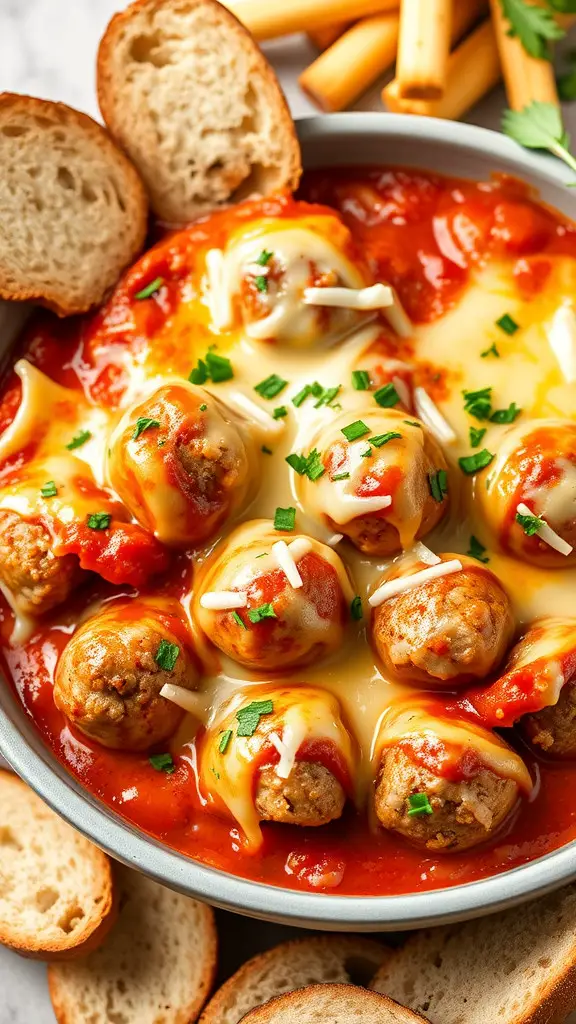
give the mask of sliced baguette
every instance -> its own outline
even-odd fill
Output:
[[[101,301],[143,246],[147,223],[147,198],[137,172],[101,126],[87,116],[62,104],[3,92],[0,101],[0,298],[38,301],[62,315],[84,312]]]
[[[216,992],[201,1016],[200,1024],[237,1024],[245,1013],[275,996],[315,983],[355,983],[368,984],[390,951],[378,942],[358,936],[327,935],[289,941],[254,957],[246,963]]]
[[[0,942],[29,957],[44,959],[68,958],[82,955],[102,942],[114,919],[113,883],[109,859],[50,810],[19,778],[4,770],[0,770]]]
[[[542,899],[499,915],[460,925],[418,932],[387,958],[372,985],[375,990],[388,995],[423,1013],[435,1024],[560,1024],[576,1005],[576,884]]]
[[[159,1024],[187,1024],[196,1020],[212,985],[216,968],[217,944],[213,911],[205,905],[171,891],[127,868],[116,866],[119,891],[119,917],[104,946],[83,960],[67,964],[50,964],[48,971],[49,991],[57,1021],[61,1024]]]
[[[138,0],[110,21],[100,45],[97,66],[98,97],[102,115],[114,138],[136,164],[149,191],[152,208],[162,220],[174,223],[185,223],[232,198],[239,199],[254,193],[268,194],[281,189],[296,189],[301,172],[299,147],[290,113],[274,72],[248,32],[228,10],[214,0]]]
[[[248,1013],[242,1020],[242,1024],[425,1024],[425,1019],[388,998],[358,987],[339,984],[322,984],[309,986],[275,998]]]

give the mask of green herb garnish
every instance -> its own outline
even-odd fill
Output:
[[[255,624],[269,618],[277,618],[272,603],[264,603],[256,608],[248,610],[248,616],[251,622]]]
[[[386,444],[393,439],[399,439],[403,436],[400,433],[392,431],[379,435],[374,436],[368,439],[369,443],[375,447],[379,448]]]
[[[465,553],[469,556],[483,563],[489,563],[489,557],[485,556],[486,548],[474,535],[470,535],[469,550]]]
[[[56,496],[58,492],[57,487],[54,480],[49,481],[41,488],[40,493],[43,498],[48,498]]]
[[[248,737],[252,736],[258,727],[261,717],[273,713],[273,704],[272,700],[263,700],[261,701],[254,701],[245,707],[240,709],[236,714],[238,722],[237,735],[240,737]]]
[[[441,503],[448,492],[448,482],[446,470],[441,469],[431,474],[428,477],[430,492],[436,502]]]
[[[408,816],[415,816],[424,814],[429,815],[433,814],[433,809],[431,805],[427,794],[423,793],[417,793],[408,797],[408,801],[409,807],[408,812]]]
[[[354,621],[360,621],[363,617],[363,611],[361,597],[357,594],[353,599],[350,606],[350,612],[351,616]]]
[[[314,408],[319,408],[325,405],[330,406],[341,390],[341,385],[339,385],[321,389],[322,393],[319,397],[314,406]]]
[[[277,507],[275,511],[274,520],[274,529],[282,531],[290,531],[294,530],[295,524],[296,509],[292,507],[285,508]]]
[[[469,456],[459,458],[458,462],[461,469],[466,475],[471,475],[486,467],[491,463],[495,456],[486,449],[482,449],[481,451]]]
[[[276,374],[272,374],[254,387],[254,390],[262,397],[269,400],[275,397],[287,386],[288,382],[280,377]]]
[[[486,432],[487,428],[477,428],[472,425],[469,429],[470,446],[475,448],[479,446]]]
[[[85,444],[92,436],[90,430],[83,430],[78,433],[66,446],[66,450],[73,450]]]
[[[160,289],[164,282],[164,280],[160,275],[141,290],[135,294],[135,299],[140,300],[147,299]]]
[[[545,521],[541,518],[531,514],[523,514],[517,511],[515,518],[516,522],[520,524],[524,532],[528,536],[532,536],[538,533],[542,527],[546,525]]]
[[[519,111],[505,110],[502,120],[502,130],[515,141],[527,148],[548,150],[567,164],[572,170],[576,172],[576,160],[569,150],[570,138],[564,127],[560,109],[553,103],[535,101]]]
[[[225,753],[228,746],[232,737],[232,730],[228,729],[222,733],[218,745],[218,749],[221,754]]]
[[[332,482],[335,482],[350,478],[350,472],[341,472],[334,475],[330,478]]]
[[[234,374],[230,360],[226,357],[218,355],[212,351],[208,351],[205,357],[205,361],[210,378],[213,383],[223,382],[233,378]]]
[[[268,283],[266,275],[256,275],[253,279],[254,283],[256,287],[259,292],[264,293],[268,291]]]
[[[369,432],[369,427],[360,419],[349,424],[340,430],[341,432],[350,443],[364,436]]]
[[[516,418],[522,413],[522,409],[516,406],[516,405],[513,401],[507,409],[495,410],[490,417],[490,421],[499,424],[509,424],[515,421]]]
[[[160,421],[158,420],[146,417],[139,417],[136,422],[131,440],[136,440],[143,432],[151,428],[156,428],[160,427]]]
[[[102,512],[98,512],[87,515],[87,525],[90,529],[97,530],[106,530],[110,525],[111,519],[112,517],[110,513]]]
[[[232,611],[232,618],[236,623],[239,626],[245,630],[248,628],[237,611]],[[256,557],[261,557],[260,555]]]
[[[274,409],[273,414],[273,419],[278,419],[286,417],[288,413],[287,406],[279,406]]]
[[[370,386],[370,379],[368,371],[364,370],[354,370],[352,373],[352,385],[355,390],[368,390]]]
[[[172,671],[180,653],[180,649],[177,644],[172,643],[162,638],[155,656],[155,662],[163,669],[167,671]]]
[[[489,348],[481,352],[481,358],[486,358],[492,355],[497,358],[500,358],[500,354],[495,343],[493,343]]]
[[[488,387],[474,391],[470,391],[464,390],[462,393],[464,397],[464,408],[465,412],[479,420],[485,420],[489,418],[492,407],[492,387]]]
[[[261,266],[265,266],[269,263],[273,256],[273,252],[262,250],[256,261],[255,261],[257,265]]]
[[[172,774],[176,769],[172,756],[168,753],[164,753],[160,754],[149,755],[149,762],[156,771],[163,772],[167,774]]]
[[[379,407],[388,408],[395,406],[400,400],[400,398],[393,383],[388,383],[374,392],[374,398]]]
[[[502,331],[508,335],[513,335],[519,329],[519,325],[509,314],[505,314],[497,320],[496,324]],[[486,353],[482,353],[482,356],[490,354],[491,350],[490,348]],[[492,348],[495,348],[494,344]]]

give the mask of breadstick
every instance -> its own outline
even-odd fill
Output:
[[[459,118],[471,107],[481,99],[483,95],[496,85],[501,76],[501,68],[494,30],[490,19],[486,19],[472,34],[467,37],[449,57],[446,93],[442,99],[434,102],[404,101],[393,92],[387,93],[388,107],[395,112],[409,113],[454,120]]]
[[[454,0],[451,23],[450,44],[453,48],[461,39],[489,9],[489,0]],[[410,109],[404,111],[398,88],[398,79],[394,78],[382,91],[382,98],[392,112],[415,112]]]
[[[400,29],[397,66],[398,89],[401,97],[407,99],[438,99],[443,95],[446,84],[447,66],[450,47],[450,29],[452,13],[451,0],[401,0],[400,17]]]
[[[307,33],[308,39],[318,50],[323,51],[329,47],[345,32],[348,27],[348,22],[343,22],[324,27]]]
[[[398,10],[399,0],[225,0],[224,6],[228,7],[250,31],[256,40],[260,41],[300,31],[308,32],[344,21],[349,21],[385,11]]]
[[[396,13],[385,13],[361,20],[352,27],[301,74],[299,81],[301,87],[321,109],[329,112],[340,110],[349,105],[369,87],[379,75],[394,63],[398,43],[399,18]]]
[[[503,15],[500,0],[490,0],[493,21],[509,106],[514,110],[520,110],[534,101],[546,102],[558,105],[559,101],[556,86],[553,66],[550,61],[531,57],[525,50],[519,38],[509,36],[510,25]]]

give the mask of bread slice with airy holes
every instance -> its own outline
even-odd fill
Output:
[[[143,247],[147,225],[147,197],[136,171],[105,130],[88,116],[62,104],[20,95],[0,93],[0,298],[34,300],[64,315],[83,312],[98,304]]]
[[[248,1013],[242,1020],[242,1024],[425,1024],[426,1019],[388,998],[355,986],[338,984],[323,984],[309,986],[275,998]]]
[[[113,1021],[126,1024],[188,1024],[196,1020],[212,986],[217,963],[217,942],[213,911],[209,907],[176,893],[125,867],[117,866],[115,870],[119,891],[119,917],[104,946],[83,960],[67,964],[51,964],[48,970],[49,990],[57,1021],[61,1024],[109,1024]]]
[[[237,1024],[248,1011],[274,997],[297,988],[316,983],[356,983],[367,985],[390,952],[388,948],[373,940],[353,935],[325,935],[288,941],[254,957],[246,963],[216,992],[201,1017],[200,1024]]]
[[[386,960],[373,982],[373,988],[425,1014],[435,1024],[560,1024],[576,1006],[576,884],[539,900],[501,914],[465,924],[418,932]]]
[[[29,957],[51,959],[78,956],[102,942],[114,919],[113,885],[110,861],[106,856],[56,815],[16,776],[0,769],[0,942]]]
[[[185,223],[232,198],[236,201],[254,193],[265,194],[284,189],[295,190],[301,173],[299,145],[288,107],[273,70],[248,32],[230,12],[215,0],[139,0],[111,19],[100,45],[97,66],[98,96],[102,115],[115,139],[137,166],[150,194],[152,208],[162,220],[174,223]]]

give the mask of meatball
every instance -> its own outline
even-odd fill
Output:
[[[262,820],[305,826],[321,826],[341,816],[347,796],[339,782],[323,764],[301,761],[296,763],[287,779],[279,778],[274,767],[266,767],[260,773],[257,784],[256,795],[256,808]]]
[[[313,446],[325,471],[312,480],[306,475],[298,477],[297,486],[300,499],[307,512],[329,529],[347,536],[359,550],[369,555],[388,557],[408,548],[431,531],[445,515],[449,504],[447,465],[439,445],[420,422],[392,409],[380,409],[375,406],[341,414],[317,434]]]
[[[563,568],[576,564],[576,423],[567,420],[549,419],[522,424],[507,431],[504,435],[484,486],[477,488],[476,495],[486,518],[504,549],[526,561],[542,567]],[[566,546],[562,552],[546,542],[546,530],[538,527],[538,519],[552,529]]]
[[[343,641],[353,594],[343,563],[331,548],[311,538],[287,535],[285,539],[266,521],[246,525],[233,533],[214,554],[213,560],[200,582],[195,599],[194,612],[197,623],[214,644],[226,655],[251,669],[277,670],[310,664],[338,649]],[[276,556],[278,543],[293,560],[302,585],[296,587],[290,582]],[[222,592],[239,595],[236,607],[216,610],[211,599]]]
[[[0,580],[12,595],[16,608],[24,614],[42,615],[65,601],[80,579],[81,573],[77,558],[73,555],[56,556],[52,550],[52,540],[49,532],[41,523],[25,520],[13,511],[1,510],[0,515]]]
[[[576,758],[576,682],[570,682],[563,686],[557,703],[532,714],[524,715],[519,722],[520,730],[531,745],[549,756],[561,758]]]
[[[497,577],[490,571],[464,555],[442,554],[442,562],[459,559],[463,566],[460,572],[431,580],[386,600],[372,614],[372,641],[387,674],[399,681],[434,687],[461,685],[475,679],[482,679],[496,668],[503,658],[512,640],[515,624],[510,600]],[[426,569],[425,564],[407,559],[387,572],[380,583]]]
[[[194,690],[198,677],[196,666],[180,637],[181,625],[175,617],[133,602],[126,606],[116,606],[87,621],[70,639],[58,662],[54,686],[54,699],[57,706],[78,729],[107,747],[135,751],[144,750],[172,736],[183,716],[183,710],[159,694],[163,686],[167,683]]]
[[[183,382],[162,386],[152,395],[125,413],[113,436],[108,457],[108,473],[111,484],[135,519],[165,544],[178,547],[198,545],[208,540],[229,517],[240,511],[248,497],[254,477],[254,448],[248,431],[242,432],[220,402],[201,388]]]
[[[234,307],[238,308],[248,337],[298,348],[317,346],[321,342],[332,344],[366,320],[367,312],[322,303],[322,295],[307,295],[307,289],[344,288],[358,289],[372,284],[371,272],[353,249],[350,233],[335,213],[312,217],[304,206],[308,218],[295,220],[283,218],[275,231],[269,221],[264,229],[240,234],[228,246],[224,257],[228,281],[239,282],[234,304],[225,313],[226,325],[221,320],[221,311],[212,297],[219,292],[217,278],[221,276],[220,256],[212,250],[207,256],[208,295],[216,326],[231,326]]]
[[[486,767],[471,778],[460,781],[453,781],[438,775],[415,763],[400,746],[394,746],[384,751],[375,794],[375,807],[377,818],[384,828],[400,833],[416,845],[431,851],[464,850],[484,842],[503,822],[513,809],[519,797],[519,788],[514,780],[500,777]],[[427,796],[432,813],[412,813],[409,798],[417,794]]]

